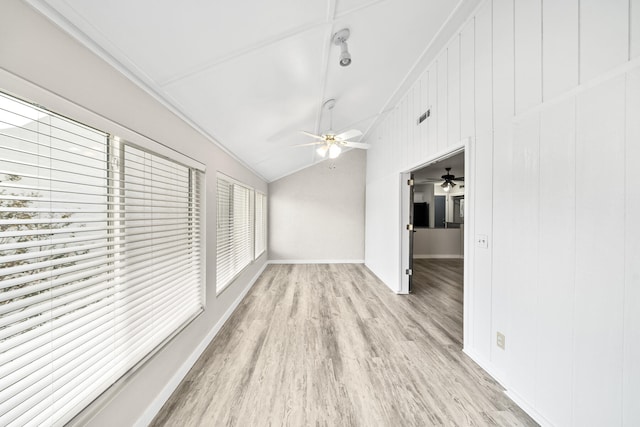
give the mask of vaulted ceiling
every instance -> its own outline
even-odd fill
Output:
[[[271,181],[320,161],[313,146],[293,147],[310,141],[300,130],[318,133],[329,129],[329,117],[322,107],[324,100],[336,98],[332,128],[337,131],[354,128],[364,131],[363,141],[377,119],[393,105],[393,101],[434,42],[462,8],[472,7],[478,1],[420,0],[189,0],[181,1],[159,0],[28,0],[31,4],[92,49],[211,139],[216,141],[266,180]],[[347,68],[338,65],[339,47],[331,43],[332,34],[346,27],[351,33],[348,43],[353,61]]]

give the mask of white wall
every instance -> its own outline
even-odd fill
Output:
[[[417,228],[414,233],[413,258],[463,258],[463,253],[462,236],[463,232],[463,228]]]
[[[162,401],[158,396],[167,397],[204,345],[265,264],[267,255],[252,263],[234,283],[217,298],[215,293],[216,273],[216,171],[220,171],[252,186],[263,192],[267,192],[267,184],[217,147],[96,56],[21,1],[10,0],[0,2],[0,89],[41,104],[57,112],[100,129],[113,132],[135,142],[150,138],[200,161],[207,166],[206,216],[206,310],[127,380],[118,393],[106,399],[101,399],[89,410],[101,409],[91,421],[84,420],[83,424],[97,426],[132,425],[139,420],[143,421],[154,415]]]
[[[462,138],[471,137],[471,173],[466,176],[467,202],[474,201],[465,224],[473,234],[488,235],[489,249],[469,246],[469,321],[465,351],[507,386],[509,394],[544,425],[566,426],[573,425],[640,426],[640,227],[637,220],[640,214],[640,171],[640,0],[528,0],[487,0],[478,8],[402,99],[414,99],[407,113],[396,107],[371,134],[367,163],[366,264],[393,290],[399,289],[400,266],[400,173],[432,159]],[[506,351],[495,346],[496,331],[506,334]],[[416,118],[431,107],[431,118],[416,127]]]
[[[293,261],[364,262],[364,221],[366,152],[356,149],[344,153],[334,160],[328,160],[273,182],[269,184],[269,259],[275,261]]]

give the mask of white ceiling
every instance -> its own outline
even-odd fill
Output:
[[[216,141],[265,179],[271,181],[320,161],[313,147],[291,147],[310,141],[298,131],[322,132],[328,129],[328,118],[321,108],[325,99],[336,98],[333,128],[338,131],[356,127],[365,133],[389,106],[430,45],[457,9],[474,1],[416,0],[249,0],[222,1],[218,0],[108,0],[30,0],[33,5],[78,38],[183,117],[209,138]],[[353,60],[350,67],[338,66],[339,48],[331,43],[332,34],[345,27],[352,31],[348,44]]]

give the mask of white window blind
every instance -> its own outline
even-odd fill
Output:
[[[254,229],[253,225],[254,203],[253,190],[219,174],[217,181],[217,205],[218,209],[217,224],[217,292],[221,291],[232,282],[235,277],[253,260],[254,240]]]
[[[266,214],[267,210],[266,201],[266,197],[263,193],[255,192],[255,245],[254,258],[257,259],[266,249],[266,241],[267,219]]]
[[[105,134],[0,93],[0,425],[61,425],[67,422],[124,374],[152,352],[202,309],[203,269],[200,248],[200,172],[110,138]]]

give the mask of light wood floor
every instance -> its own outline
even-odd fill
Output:
[[[462,330],[462,262],[457,260],[416,261],[413,295],[396,296],[363,265],[270,265],[155,419],[152,426],[427,426],[433,425],[488,426],[535,426],[534,422],[503,394],[502,388],[461,352]]]

